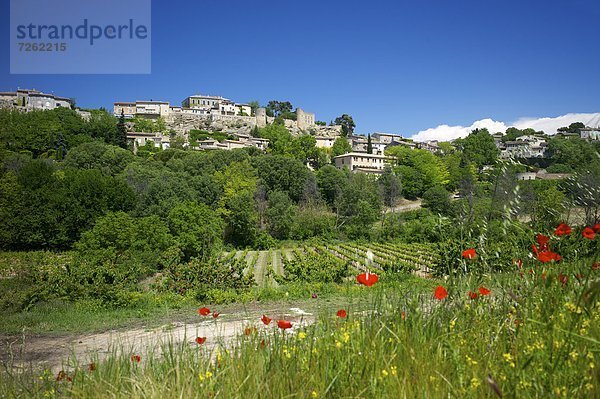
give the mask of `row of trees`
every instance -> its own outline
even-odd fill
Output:
[[[1,111],[0,118],[8,122],[0,127],[3,150],[0,183],[2,207],[1,218],[11,229],[3,235],[1,245],[6,248],[47,247],[69,247],[105,213],[123,211],[134,217],[156,216],[166,224],[172,209],[181,204],[203,204],[221,220],[223,242],[238,246],[270,246],[274,239],[302,239],[314,236],[370,236],[385,207],[393,207],[401,196],[409,199],[424,198],[424,206],[437,213],[448,214],[454,212],[450,205],[450,193],[458,191],[463,198],[470,198],[486,182],[482,167],[497,162],[498,153],[492,137],[485,129],[476,129],[468,137],[456,141],[454,146],[444,145],[444,153],[435,155],[427,151],[397,146],[388,148],[386,154],[396,159],[379,177],[350,174],[331,165],[332,156],[351,151],[350,143],[343,137],[336,140],[331,150],[317,149],[314,137],[309,135],[294,136],[281,124],[272,124],[254,133],[271,141],[266,155],[255,149],[229,151],[199,152],[174,149],[163,151],[139,151],[136,157],[129,151],[113,145],[125,120],[112,117],[102,111],[95,112],[90,121],[84,121],[70,109],[23,114]],[[551,139],[550,146],[554,163],[586,171],[585,166],[594,163],[594,145],[575,139],[567,140]],[[50,156],[58,131],[66,139],[62,156]],[[197,139],[212,133],[196,130]],[[41,129],[36,141],[33,137],[34,129]]]

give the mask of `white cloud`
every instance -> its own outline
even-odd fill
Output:
[[[574,122],[582,122],[587,126],[596,127],[600,126],[600,113],[572,113],[552,118],[548,117],[542,118],[521,118],[514,122],[510,123],[506,123],[488,118],[476,121],[469,126],[457,126],[441,125],[421,131],[411,137],[416,141],[435,140],[446,141],[461,137],[465,137],[473,130],[477,128],[487,128],[491,133],[500,132],[505,132],[507,128],[513,126],[521,129],[532,128],[538,131],[543,131],[547,134],[555,134],[559,127],[567,126]]]

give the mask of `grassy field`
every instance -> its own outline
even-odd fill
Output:
[[[503,397],[512,398],[599,398],[600,321],[598,269],[590,259],[543,265],[527,259],[521,271],[494,274],[476,273],[450,278],[440,283],[449,295],[434,297],[436,281],[413,287],[409,284],[399,285],[382,280],[371,288],[355,285],[340,298],[340,307],[347,311],[347,318],[336,317],[337,309],[323,308],[316,321],[308,326],[279,330],[275,321],[264,327],[259,319],[249,323],[234,342],[221,343],[208,352],[206,344],[167,345],[159,352],[116,354],[103,361],[80,359],[58,375],[38,370],[14,370],[9,367],[0,373],[0,397],[45,397],[202,398],[211,397],[232,398],[407,397],[430,398],[446,397],[469,398]],[[131,359],[132,355],[140,356],[140,362]]]

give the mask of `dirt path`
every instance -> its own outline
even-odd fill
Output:
[[[156,328],[138,328],[126,330],[114,330],[92,334],[60,336],[0,336],[0,363],[14,369],[33,368],[49,368],[55,373],[63,369],[68,369],[69,359],[76,359],[80,365],[89,363],[92,358],[100,360],[112,354],[124,352],[128,355],[133,354],[144,355],[150,351],[159,356],[162,344],[184,344],[196,346],[195,337],[207,337],[205,347],[209,351],[219,344],[227,346],[234,345],[236,340],[248,326],[254,326],[260,329],[273,331],[276,327],[276,320],[283,318],[293,323],[292,331],[297,328],[314,322],[316,307],[310,312],[300,308],[281,305],[262,308],[247,309],[242,311],[233,309],[229,312],[225,309],[217,319],[198,316],[198,322],[188,323],[174,321]],[[264,326],[260,320],[263,313],[273,318],[270,326]]]

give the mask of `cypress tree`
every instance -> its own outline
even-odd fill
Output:
[[[118,121],[117,128],[117,145],[122,148],[127,149],[127,130],[125,122],[125,117],[123,111],[124,110],[121,110],[121,114]]]

